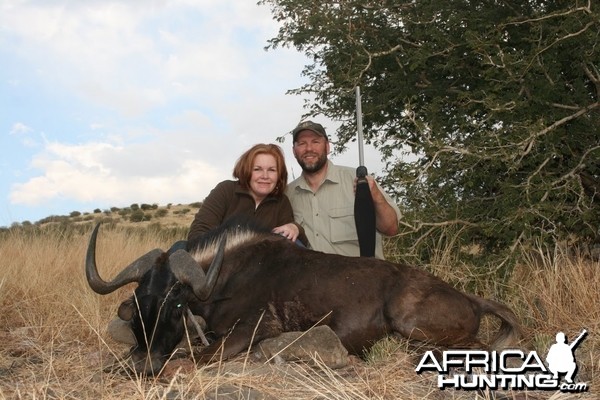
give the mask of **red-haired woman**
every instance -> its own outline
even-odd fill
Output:
[[[192,223],[187,238],[190,242],[212,229],[220,225],[231,216],[241,215],[253,218],[259,224],[293,241],[300,240],[304,245],[308,245],[308,241],[301,226],[295,223],[293,212],[290,202],[285,193],[287,182],[287,169],[281,148],[274,144],[256,144],[239,157],[233,169],[233,176],[237,180],[225,180],[218,184],[210,193],[203,202]]]

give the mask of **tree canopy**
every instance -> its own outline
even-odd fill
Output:
[[[278,35],[270,40],[268,49],[291,45],[313,60],[302,69],[309,83],[290,92],[312,94],[317,101],[307,105],[309,116],[326,116],[341,123],[337,133],[337,150],[344,148],[356,136],[354,86],[361,86],[365,138],[380,150],[388,164],[383,179],[404,209],[403,231],[412,244],[423,244],[451,231],[456,233],[458,248],[477,243],[489,254],[499,254],[531,240],[555,241],[570,238],[589,240],[597,237],[600,224],[600,6],[590,0],[449,0],[445,1],[261,0],[261,4],[270,6],[275,19],[281,23]]]

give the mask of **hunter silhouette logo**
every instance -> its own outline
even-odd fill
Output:
[[[574,341],[569,344],[564,333],[559,331],[556,335],[556,342],[549,348],[545,364],[536,351],[524,352],[518,349],[511,349],[500,351],[468,350],[447,350],[442,353],[441,357],[430,350],[424,354],[415,370],[419,374],[425,371],[436,371],[438,375],[438,387],[443,390],[449,388],[468,390],[502,389],[523,390],[529,389],[536,390],[559,390],[563,392],[586,392],[589,388],[587,383],[582,382],[574,383],[574,377],[577,372],[577,365],[574,354],[577,347],[588,336],[585,328]],[[562,374],[565,381],[561,383]]]
[[[559,374],[566,373],[565,379],[567,383],[572,384],[573,382],[573,378],[577,370],[577,366],[574,354],[575,349],[587,335],[587,330],[584,329],[576,339],[571,344],[567,344],[567,340],[565,334],[559,331],[556,335],[556,343],[551,346],[546,357],[546,361],[548,365],[548,369],[552,372],[554,379],[559,379]]]

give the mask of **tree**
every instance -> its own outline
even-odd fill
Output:
[[[278,35],[269,41],[269,49],[290,45],[309,56],[313,62],[302,70],[309,83],[289,93],[314,95],[316,101],[308,106],[308,116],[323,115],[341,122],[336,149],[341,150],[356,136],[354,86],[362,87],[365,139],[378,147],[387,162],[385,185],[395,192],[404,210],[403,233],[416,250],[424,249],[450,231],[456,234],[458,250],[474,243],[486,250],[480,254],[502,254],[522,243],[541,239],[551,242],[573,236],[586,240],[596,237],[600,223],[600,52],[599,48],[600,16],[597,5],[590,1],[528,0],[479,0],[417,1],[401,3],[394,1],[264,0],[260,3],[270,5],[275,19],[281,23]]]

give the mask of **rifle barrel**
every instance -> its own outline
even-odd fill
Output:
[[[584,329],[583,330],[576,339],[572,341],[569,345],[570,348],[572,349],[579,344],[579,342],[587,335],[587,331],[588,330]]]
[[[362,113],[361,96],[360,91],[360,87],[356,86],[355,90],[356,96],[356,106],[357,128],[358,141],[359,159],[359,165],[364,167],[364,159],[363,136]]]

